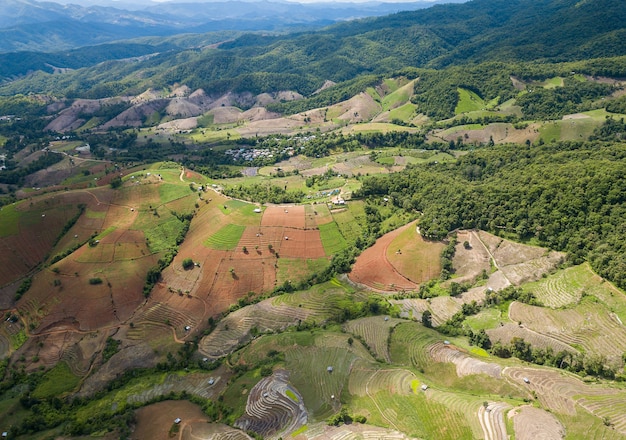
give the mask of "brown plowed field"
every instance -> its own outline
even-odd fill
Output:
[[[170,435],[170,431],[176,418],[181,418],[179,430],[184,432],[187,425],[191,423],[208,421],[207,417],[198,406],[190,402],[183,400],[178,401],[164,401],[144,407],[136,411],[136,426],[130,438],[134,440],[170,440],[173,438],[181,438],[177,435]],[[185,438],[194,439],[193,435]]]
[[[414,227],[414,224],[410,224],[391,232],[378,239],[374,245],[363,252],[357,259],[350,274],[348,276],[351,281],[367,286],[376,290],[386,291],[415,290],[419,285],[411,281],[397,271],[387,258],[387,251],[391,243],[406,229],[410,227]]]
[[[261,226],[280,226],[304,229],[306,224],[305,215],[305,206],[276,206],[272,205],[267,207],[263,214],[261,222]]]
[[[290,258],[321,258],[326,255],[322,244],[319,230],[301,230],[289,228],[285,228],[283,231],[284,235],[282,243],[280,247],[280,256]]]

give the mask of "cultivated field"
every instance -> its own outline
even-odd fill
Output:
[[[601,304],[591,299],[586,299],[574,308],[562,310],[554,310],[532,306],[516,302],[512,303],[509,310],[509,315],[512,321],[520,322],[526,327],[536,332],[573,347],[579,347],[587,353],[604,356],[609,360],[615,362],[619,361],[626,350],[626,328],[616,319],[614,315]]]

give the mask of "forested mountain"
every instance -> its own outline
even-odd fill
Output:
[[[388,74],[406,67],[438,67],[491,60],[507,61],[536,60],[562,61],[624,55],[626,48],[622,43],[626,20],[626,10],[620,0],[597,0],[581,2],[574,0],[474,0],[464,4],[439,5],[425,10],[399,13],[379,18],[369,18],[335,25],[320,31],[280,36],[246,35],[215,48],[189,51],[176,51],[133,63],[110,63],[59,76],[39,75],[0,89],[1,94],[40,92],[96,97],[91,89],[95,77],[104,79],[98,82],[102,90],[113,90],[119,93],[139,93],[149,87],[162,87],[177,83],[220,93],[230,90],[258,93],[290,89],[308,96],[327,80],[338,82],[350,80],[362,74]],[[10,69],[14,76],[20,69]]]
[[[405,3],[361,3],[301,4],[293,2],[259,1],[234,1],[170,2],[162,3],[150,2],[132,7],[119,2],[110,2],[108,6],[52,3],[29,0],[1,0],[0,5],[0,52],[25,51],[40,51],[53,52],[143,36],[166,36],[181,33],[199,33],[228,30],[257,31],[273,31],[302,30],[306,28],[316,28],[341,21],[364,17],[385,15],[402,10],[413,10],[431,6],[433,2],[420,1]]]

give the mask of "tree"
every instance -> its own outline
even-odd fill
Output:
[[[122,180],[120,176],[117,176],[113,178],[110,183],[111,188],[116,189],[122,186]]]
[[[186,270],[190,269],[194,267],[194,263],[192,259],[190,258],[185,258],[182,263],[182,267]]]
[[[422,316],[421,321],[424,326],[428,328],[432,328],[432,314],[429,310],[425,310],[422,314]]]

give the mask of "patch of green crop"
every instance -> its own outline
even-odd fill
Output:
[[[17,205],[16,203],[5,206],[0,209],[0,237],[5,237],[15,235],[19,233],[19,223],[20,217],[22,213],[16,209]]]
[[[33,392],[33,397],[40,398],[47,398],[56,396],[60,396],[67,392],[74,390],[80,382],[80,378],[72,373],[68,365],[64,362],[59,362],[55,367],[45,374],[41,382]]]
[[[220,250],[231,250],[235,249],[240,240],[242,235],[245,230],[245,226],[236,225],[232,224],[228,224],[220,229],[219,231],[209,237],[204,243],[204,245],[210,248]]]
[[[347,248],[347,243],[340,231],[337,224],[335,221],[319,226],[322,243],[326,254],[329,255],[333,255]]]

